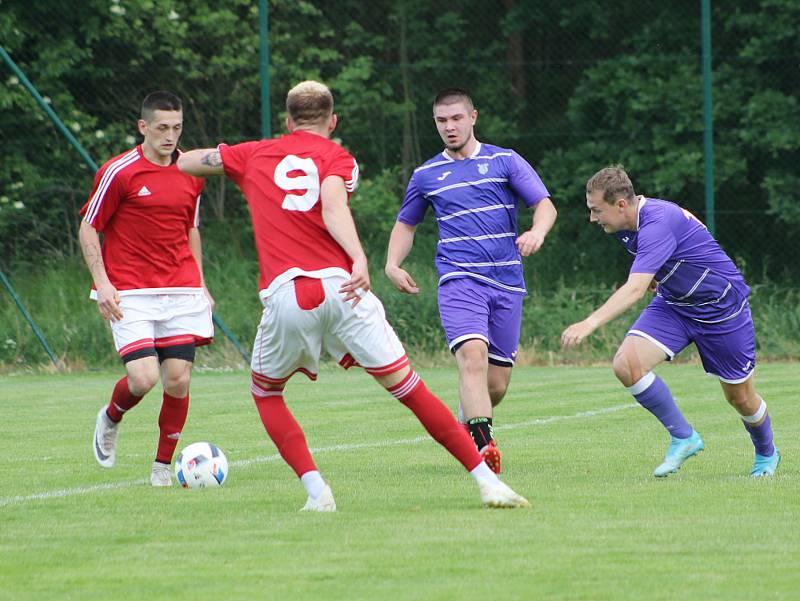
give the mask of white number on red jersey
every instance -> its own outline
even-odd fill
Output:
[[[282,202],[282,208],[295,211],[310,211],[318,201],[320,194],[320,188],[319,173],[316,165],[311,158],[301,158],[295,155],[286,155],[275,168],[274,177],[275,184],[285,191],[306,189],[305,194],[299,195],[287,193]],[[291,177],[287,174],[293,171],[300,171],[304,174]]]

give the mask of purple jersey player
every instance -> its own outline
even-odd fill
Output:
[[[507,390],[519,340],[523,299],[526,294],[521,259],[539,250],[556,219],[556,211],[540,178],[529,164],[515,151],[478,142],[472,131],[478,115],[468,94],[461,89],[451,88],[440,91],[434,102],[433,117],[446,149],[416,169],[409,182],[406,195],[390,238],[385,272],[400,292],[415,294],[420,291],[411,276],[400,266],[411,250],[416,226],[422,221],[430,205],[440,227],[436,263],[439,276],[438,300],[441,319],[450,349],[455,355],[459,371],[459,417],[468,427],[487,464],[500,473],[500,455],[492,435],[492,408],[501,401]],[[532,229],[518,235],[517,206],[519,201],[534,212]]]
[[[756,392],[752,377],[755,366],[755,333],[748,302],[749,288],[737,268],[700,221],[687,211],[670,202],[635,195],[632,183],[621,166],[600,169],[587,183],[586,194],[591,222],[596,222],[608,233],[613,233],[634,258],[628,280],[603,305],[584,320],[568,327],[562,334],[562,343],[568,347],[578,344],[595,330],[633,306],[655,282],[657,294],[632,326],[614,358],[614,373],[641,405],[657,417],[673,438],[664,459],[653,473],[660,478],[676,472],[687,459],[703,450],[703,440],[682,415],[665,383],[650,370],[666,359],[670,360],[692,342],[696,345],[706,372],[719,378],[726,399],[738,411],[755,447],[755,459],[750,476],[772,476],[780,463],[780,455],[774,446],[770,419],[765,402]]]

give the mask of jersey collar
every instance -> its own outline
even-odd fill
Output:
[[[641,219],[641,210],[647,202],[647,198],[641,195],[639,197],[639,203],[637,209],[637,219],[636,230],[638,232]]]
[[[476,140],[476,146],[471,155],[461,160],[471,159],[475,158],[479,155],[482,148],[482,143]],[[447,152],[446,148],[441,154],[447,160],[454,163],[457,159],[452,158]]]

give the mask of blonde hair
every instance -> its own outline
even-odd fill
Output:
[[[295,124],[312,124],[320,122],[331,116],[333,112],[333,97],[328,87],[318,81],[306,80],[296,85],[288,92],[286,100],[286,107],[288,115]]]
[[[603,194],[603,199],[606,203],[613,204],[618,198],[622,197],[629,201],[633,200],[635,196],[634,188],[630,179],[622,165],[613,165],[602,169],[593,175],[586,183],[586,195],[600,190]]]

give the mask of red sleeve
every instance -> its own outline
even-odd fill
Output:
[[[218,147],[226,176],[228,177],[238,185],[240,186],[249,160],[259,143],[256,141],[251,141],[232,146],[222,143]]]
[[[348,194],[352,194],[357,188],[359,175],[359,169],[354,157],[342,149],[333,160],[325,176],[326,177],[332,175],[343,177]]]
[[[205,186],[206,180],[202,178],[195,178],[195,206],[191,221],[189,224],[189,228],[198,228],[200,224],[200,216],[201,196]]]
[[[119,169],[108,169],[113,161],[109,161],[100,168],[95,175],[92,192],[86,203],[79,212],[82,217],[98,231],[103,231],[125,195],[124,183],[124,176],[119,173]]]

